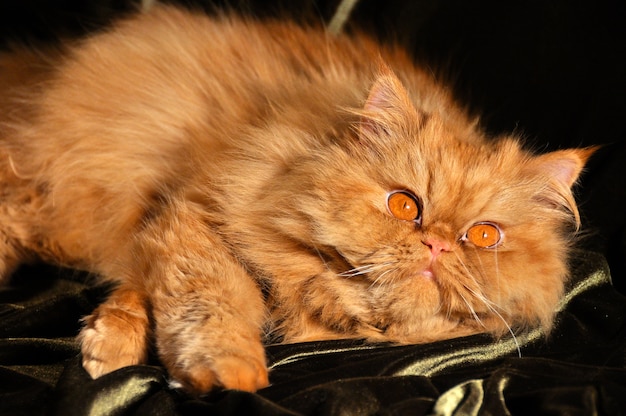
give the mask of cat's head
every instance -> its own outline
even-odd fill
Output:
[[[374,83],[363,109],[359,110],[350,144],[335,147],[320,157],[324,166],[313,176],[311,188],[300,201],[302,210],[311,221],[311,239],[339,279],[353,281],[355,289],[350,298],[328,300],[332,302],[355,302],[369,310],[362,319],[382,332],[382,337],[406,342],[423,341],[482,331],[497,333],[523,328],[540,326],[548,333],[567,277],[567,257],[579,218],[571,190],[593,149],[566,150],[535,156],[522,149],[515,138],[485,139],[474,125],[444,108],[428,112],[420,110],[391,71],[384,71]]]

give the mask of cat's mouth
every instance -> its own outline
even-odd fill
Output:
[[[417,280],[432,283],[438,283],[438,278],[437,265],[434,259],[425,259],[415,260],[412,265],[407,264],[403,267],[399,267],[398,262],[394,260],[369,262],[361,260],[353,261],[349,253],[343,253],[340,249],[333,247],[334,248],[322,252],[318,248],[317,253],[327,266],[336,272],[337,276],[370,285],[373,281],[379,284],[383,285],[387,282],[391,283],[397,279],[415,281]],[[373,255],[365,255],[364,258],[369,259]]]

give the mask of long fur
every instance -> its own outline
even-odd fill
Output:
[[[567,259],[573,227],[579,220],[571,189],[592,150],[567,150],[536,156],[522,149],[516,136],[488,140],[440,84],[413,63],[399,48],[383,47],[362,35],[330,37],[323,30],[274,21],[259,23],[226,16],[211,17],[157,5],[151,11],[120,22],[111,29],[50,53],[20,49],[0,56],[0,277],[6,280],[14,268],[24,261],[43,260],[90,271],[117,285],[110,298],[89,317],[80,335],[85,368],[95,377],[124,366],[144,362],[151,338],[171,376],[194,392],[204,393],[216,385],[253,391],[268,384],[262,340],[267,334],[285,342],[339,338],[362,338],[406,343],[425,342],[483,332],[499,335],[538,326],[548,333],[567,277]],[[420,205],[420,222],[395,219],[385,202],[392,191],[412,192]],[[499,245],[482,249],[466,239],[467,229],[486,220],[503,231]]]

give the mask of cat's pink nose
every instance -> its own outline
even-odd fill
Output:
[[[423,244],[430,248],[431,253],[433,257],[436,257],[443,252],[448,252],[452,249],[449,243],[433,238],[429,238],[422,241]]]

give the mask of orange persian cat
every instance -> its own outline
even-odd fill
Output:
[[[444,89],[397,48],[383,47],[361,35],[332,37],[320,30],[277,21],[260,23],[223,16],[215,18],[163,6],[123,21],[106,31],[47,54],[19,49],[0,56],[0,280],[5,281],[20,263],[41,260],[92,272],[116,286],[106,301],[87,317],[80,335],[84,368],[94,377],[145,361],[151,342],[172,378],[192,392],[204,393],[216,386],[253,391],[269,384],[262,340],[269,335],[284,342],[347,338],[415,344],[485,332],[497,335],[538,326],[548,333],[567,275],[567,257],[578,215],[571,189],[592,149],[570,149],[536,156],[522,149],[516,136],[489,140]]]

